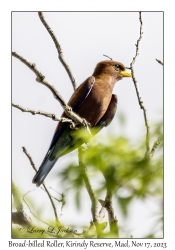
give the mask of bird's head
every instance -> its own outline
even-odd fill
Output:
[[[131,77],[131,73],[127,72],[125,67],[122,63],[111,60],[104,60],[106,61],[99,62],[96,67],[93,74],[94,77],[98,77],[100,75],[105,74],[113,77],[117,80],[119,80],[123,78],[124,77]]]

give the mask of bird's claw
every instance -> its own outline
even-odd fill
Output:
[[[77,124],[76,124],[73,122],[70,123],[70,128],[73,130],[77,130],[78,128],[77,129]]]
[[[83,124],[88,132],[91,134],[91,132],[89,128],[91,125],[91,124],[87,122],[84,118],[82,118],[83,122]]]
[[[82,117],[83,125],[87,127],[88,126],[90,126],[90,123],[89,123],[83,118]]]

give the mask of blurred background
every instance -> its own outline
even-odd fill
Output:
[[[163,198],[162,157],[162,147],[156,150],[151,163],[146,165],[147,173],[143,172],[130,181],[136,168],[136,161],[140,163],[140,171],[145,166],[142,160],[145,151],[144,144],[146,129],[144,124],[143,113],[138,104],[134,85],[131,78],[127,78],[117,83],[113,91],[118,97],[118,106],[116,115],[112,123],[101,131],[96,137],[96,149],[98,153],[98,145],[105,145],[100,148],[107,151],[110,146],[117,149],[114,153],[119,155],[118,159],[113,159],[120,165],[115,172],[116,176],[124,175],[124,168],[130,166],[125,184],[117,190],[114,200],[115,213],[119,222],[120,237],[130,238],[131,234],[134,238],[153,237],[163,238],[162,224]],[[96,65],[99,61],[106,60],[103,53],[129,67],[136,50],[135,44],[138,38],[140,25],[138,12],[45,12],[45,17],[62,47],[65,58],[71,69],[78,84],[82,83],[87,77],[91,76]],[[47,151],[57,123],[48,118],[37,115],[35,116],[12,108],[12,179],[23,195],[32,190],[26,197],[30,203],[33,210],[45,221],[54,220],[54,214],[48,197],[41,188],[36,188],[32,183],[34,172],[27,158],[22,151],[22,146],[26,146],[38,169]],[[163,12],[142,12],[143,28],[143,37],[140,43],[139,55],[134,66],[135,76],[138,82],[140,94],[147,112],[151,135],[150,147],[162,133],[163,109],[163,67],[155,61],[156,57],[163,62]],[[66,72],[59,60],[55,45],[39,19],[37,12],[12,12],[12,49],[36,65],[50,83],[55,86],[64,99],[68,101],[73,92],[73,88]],[[46,179],[45,184],[60,193],[64,193],[66,201],[60,221],[66,226],[71,226],[81,231],[82,227],[89,226],[91,219],[90,209],[91,205],[87,192],[83,185],[78,186],[80,191],[77,196],[77,189],[69,176],[78,163],[77,150],[61,158],[56,164]],[[53,113],[59,117],[62,113],[62,109],[49,90],[44,86],[36,82],[34,73],[16,58],[12,58],[12,101],[26,108],[30,108]],[[89,169],[92,185],[101,199],[105,199],[105,193],[102,188],[104,179],[100,172],[92,168],[93,162],[89,161]],[[57,202],[58,214],[61,210],[61,204]],[[53,195],[60,198],[58,194],[50,190]],[[67,173],[67,180],[63,179]],[[104,157],[104,162],[108,161]]]

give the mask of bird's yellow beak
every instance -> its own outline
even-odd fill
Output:
[[[130,73],[125,70],[120,72],[123,77],[131,77],[132,76],[131,73]]]

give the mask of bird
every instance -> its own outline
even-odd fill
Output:
[[[72,109],[72,111],[79,115],[82,118],[90,125],[90,128],[96,128],[94,135],[98,133],[102,128],[109,125],[113,118],[115,114],[117,106],[117,95],[112,94],[115,83],[120,80],[124,77],[131,77],[131,73],[128,72],[123,64],[119,62],[111,60],[106,60],[98,63],[95,68],[93,74],[84,81],[74,92],[69,100],[68,104]],[[68,123],[64,123],[60,121],[57,126],[52,139],[48,150],[39,168],[32,181],[38,187],[42,184],[44,180],[59,158],[64,155],[68,153],[81,146],[85,142],[72,136],[72,130]],[[66,117],[64,112],[61,117]]]

